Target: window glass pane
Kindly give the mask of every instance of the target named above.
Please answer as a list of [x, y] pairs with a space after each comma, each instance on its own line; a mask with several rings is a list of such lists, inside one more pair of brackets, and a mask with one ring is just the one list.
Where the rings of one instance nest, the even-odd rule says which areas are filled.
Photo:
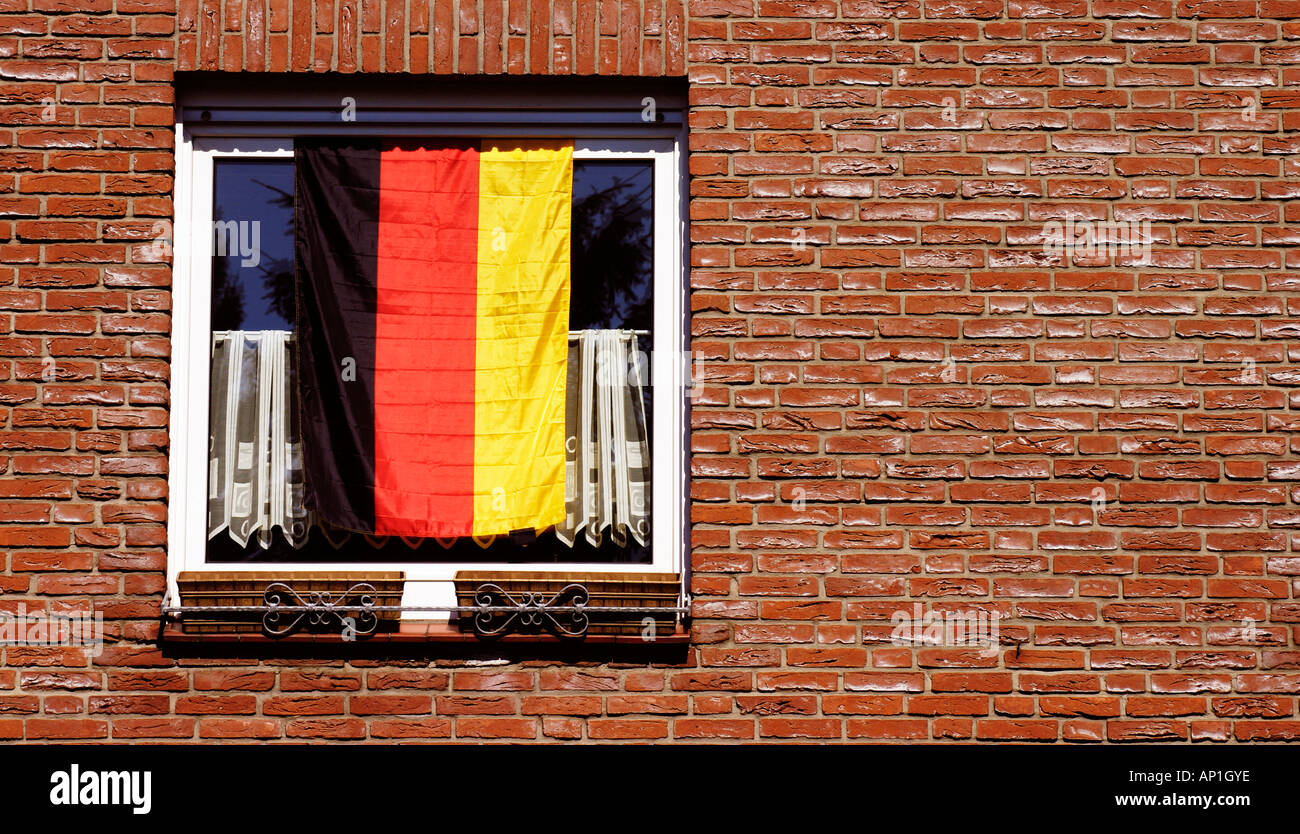
[[261, 160], [217, 159], [214, 163], [213, 192], [212, 330], [291, 330], [293, 318], [293, 162], [290, 158]]
[[[649, 332], [637, 338], [643, 377], [648, 378], [653, 347], [654, 221], [654, 163], [650, 160], [621, 161], [579, 160], [574, 162], [570, 328], [575, 329], [627, 329]], [[647, 384], [643, 389], [648, 452], [653, 461], [654, 449], [649, 427], [653, 425], [653, 388]]]
[[[214, 162], [212, 292], [212, 329], [216, 331], [293, 330], [293, 161], [286, 159], [218, 159]], [[576, 160], [574, 166], [570, 329], [651, 329], [653, 322], [653, 164], [650, 160], [623, 161]], [[302, 547], [292, 547], [277, 530], [266, 548], [255, 537], [242, 547], [223, 530], [208, 541], [206, 562], [478, 562], [557, 563], [651, 562], [650, 542], [643, 546], [630, 537], [626, 546], [615, 545], [607, 532], [598, 548], [580, 534], [571, 548], [549, 531], [527, 541], [500, 537], [484, 548], [471, 539], [408, 541], [394, 538], [383, 541], [357, 534], [331, 533], [314, 526]], [[647, 357], [653, 344], [649, 335], [637, 339]], [[645, 386], [647, 428], [651, 423], [649, 385]]]
[[603, 161], [581, 160], [574, 163], [572, 234], [573, 238], [570, 325], [571, 329], [651, 329], [653, 316], [653, 163], [649, 161]]

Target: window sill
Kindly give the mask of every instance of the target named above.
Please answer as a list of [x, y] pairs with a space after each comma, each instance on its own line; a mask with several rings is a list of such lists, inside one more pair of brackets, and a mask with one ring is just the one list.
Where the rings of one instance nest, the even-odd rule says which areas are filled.
[[687, 645], [690, 640], [690, 631], [679, 625], [671, 634], [656, 635], [653, 641], [644, 640], [639, 634], [589, 634], [580, 638], [561, 638], [549, 633], [512, 633], [490, 638], [481, 638], [470, 632], [465, 632], [445, 621], [403, 621], [396, 631], [382, 632], [352, 640], [344, 640], [342, 634], [301, 632], [275, 638], [261, 633], [185, 633], [179, 623], [171, 622], [163, 628], [160, 640], [165, 644], [241, 645], [258, 646], [318, 644], [323, 645], [354, 646], [389, 644], [408, 645], [431, 644], [475, 644], [483, 646], [498, 644], [522, 644], [560, 646], [613, 645], [645, 647]]

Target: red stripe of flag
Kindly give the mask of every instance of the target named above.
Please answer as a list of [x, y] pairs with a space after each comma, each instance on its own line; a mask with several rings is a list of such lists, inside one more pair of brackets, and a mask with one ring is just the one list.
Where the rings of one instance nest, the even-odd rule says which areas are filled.
[[475, 424], [475, 383], [479, 174], [478, 148], [470, 146], [442, 147], [409, 144], [385, 147], [380, 157], [375, 374], [375, 534], [412, 536], [466, 536], [472, 533]]

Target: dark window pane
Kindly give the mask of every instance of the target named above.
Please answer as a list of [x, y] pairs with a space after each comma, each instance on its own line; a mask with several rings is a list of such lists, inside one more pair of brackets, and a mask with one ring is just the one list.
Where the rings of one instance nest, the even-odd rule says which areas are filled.
[[293, 162], [291, 158], [260, 160], [217, 159], [214, 164], [212, 288], [212, 330], [293, 330]]
[[652, 324], [654, 182], [652, 161], [584, 161], [574, 163], [570, 328], [575, 329], [604, 329], [617, 328], [649, 330]]

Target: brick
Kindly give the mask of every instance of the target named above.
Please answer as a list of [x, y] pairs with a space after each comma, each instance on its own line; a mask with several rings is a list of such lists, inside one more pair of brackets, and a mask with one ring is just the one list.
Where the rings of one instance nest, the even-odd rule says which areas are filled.
[[198, 734], [201, 739], [270, 739], [282, 737], [282, 730], [280, 722], [268, 719], [220, 718], [206, 718], [199, 720]]
[[533, 739], [537, 737], [538, 723], [536, 719], [528, 718], [496, 718], [460, 717], [455, 720], [455, 730], [457, 738], [496, 739]]

